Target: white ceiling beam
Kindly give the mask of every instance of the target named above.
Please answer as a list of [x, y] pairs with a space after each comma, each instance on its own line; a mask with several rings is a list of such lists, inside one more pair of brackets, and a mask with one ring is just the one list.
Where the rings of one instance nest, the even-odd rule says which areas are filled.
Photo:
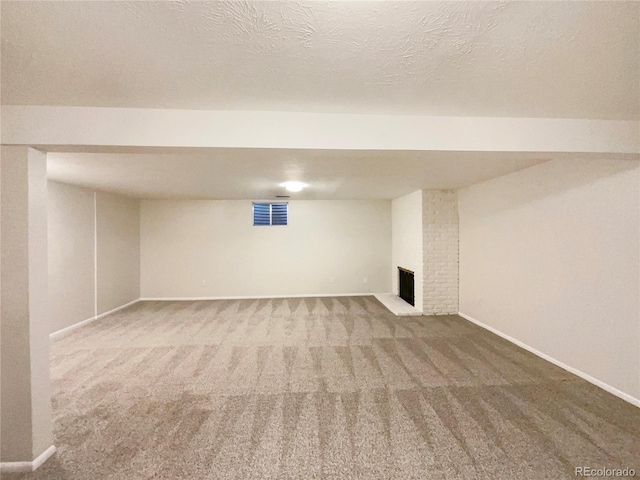
[[473, 117], [439, 117], [391, 115], [332, 114], [285, 112], [231, 111], [37, 106], [3, 106], [1, 114], [1, 140], [3, 144], [59, 147], [96, 146], [125, 147], [179, 147], [214, 148], [219, 147], [371, 150], [460, 151], [560, 152], [578, 152], [640, 154], [640, 122], [578, 119]]

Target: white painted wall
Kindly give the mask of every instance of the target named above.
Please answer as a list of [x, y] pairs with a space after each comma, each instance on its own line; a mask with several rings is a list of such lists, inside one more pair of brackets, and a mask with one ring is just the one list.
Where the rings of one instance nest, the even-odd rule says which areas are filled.
[[140, 297], [140, 237], [139, 200], [50, 181], [48, 185], [49, 191], [48, 207], [49, 297], [49, 333], [53, 333], [119, 307]]
[[50, 332], [57, 331], [95, 316], [95, 229], [94, 192], [89, 190], [65, 184], [49, 181], [48, 186], [48, 221], [49, 283], [50, 307], [49, 312]]
[[45, 153], [31, 148], [3, 145], [0, 150], [0, 200], [2, 240], [0, 246], [2, 264], [0, 298], [1, 364], [0, 387], [0, 462], [30, 462], [50, 447], [52, 442], [51, 391], [49, 372], [48, 308], [47, 277], [47, 189]]
[[398, 266], [414, 271], [415, 307], [422, 312], [423, 305], [423, 192], [419, 190], [392, 201], [392, 239], [391, 254], [392, 260], [391, 270], [392, 292], [399, 295], [398, 280]]
[[459, 190], [460, 240], [460, 312], [465, 314], [636, 399], [640, 399], [640, 255], [639, 251], [640, 169], [637, 162], [617, 161], [554, 161]]
[[203, 297], [346, 294], [390, 291], [389, 279], [391, 240], [391, 202], [384, 200], [360, 201], [291, 201], [289, 205], [289, 226], [252, 227], [252, 201], [199, 201], [143, 200], [141, 206], [141, 296], [149, 298], [160, 297]]
[[140, 295], [140, 204], [139, 200], [101, 192], [96, 192], [96, 226], [97, 238], [96, 242], [97, 256], [97, 314], [99, 315], [138, 299]]

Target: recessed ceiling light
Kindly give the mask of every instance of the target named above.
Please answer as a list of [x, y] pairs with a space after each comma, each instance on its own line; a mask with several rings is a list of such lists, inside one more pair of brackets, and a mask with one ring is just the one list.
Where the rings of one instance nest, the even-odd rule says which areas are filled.
[[286, 182], [281, 185], [283, 187], [288, 191], [293, 192], [299, 192], [303, 189], [309, 185], [306, 184], [301, 182], [295, 181], [288, 181], [290, 182]]

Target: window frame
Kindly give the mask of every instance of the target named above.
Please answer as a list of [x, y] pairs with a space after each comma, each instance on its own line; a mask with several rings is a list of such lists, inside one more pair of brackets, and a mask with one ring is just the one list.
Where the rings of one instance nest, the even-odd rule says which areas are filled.
[[[269, 226], [288, 226], [288, 212], [289, 202], [282, 202], [260, 201], [252, 201], [252, 214], [253, 218], [252, 222], [252, 226], [256, 227]], [[256, 223], [256, 205], [269, 205], [269, 223]], [[275, 204], [279, 206], [284, 205], [285, 207], [285, 223], [280, 223], [274, 224], [273, 221], [274, 215], [273, 208]]]

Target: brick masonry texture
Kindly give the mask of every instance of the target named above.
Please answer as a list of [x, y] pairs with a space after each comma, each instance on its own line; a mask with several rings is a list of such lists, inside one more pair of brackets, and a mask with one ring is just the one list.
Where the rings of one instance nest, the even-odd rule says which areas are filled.
[[424, 269], [423, 314], [430, 315], [458, 314], [459, 234], [457, 195], [456, 191], [442, 190], [423, 190], [423, 265]]

